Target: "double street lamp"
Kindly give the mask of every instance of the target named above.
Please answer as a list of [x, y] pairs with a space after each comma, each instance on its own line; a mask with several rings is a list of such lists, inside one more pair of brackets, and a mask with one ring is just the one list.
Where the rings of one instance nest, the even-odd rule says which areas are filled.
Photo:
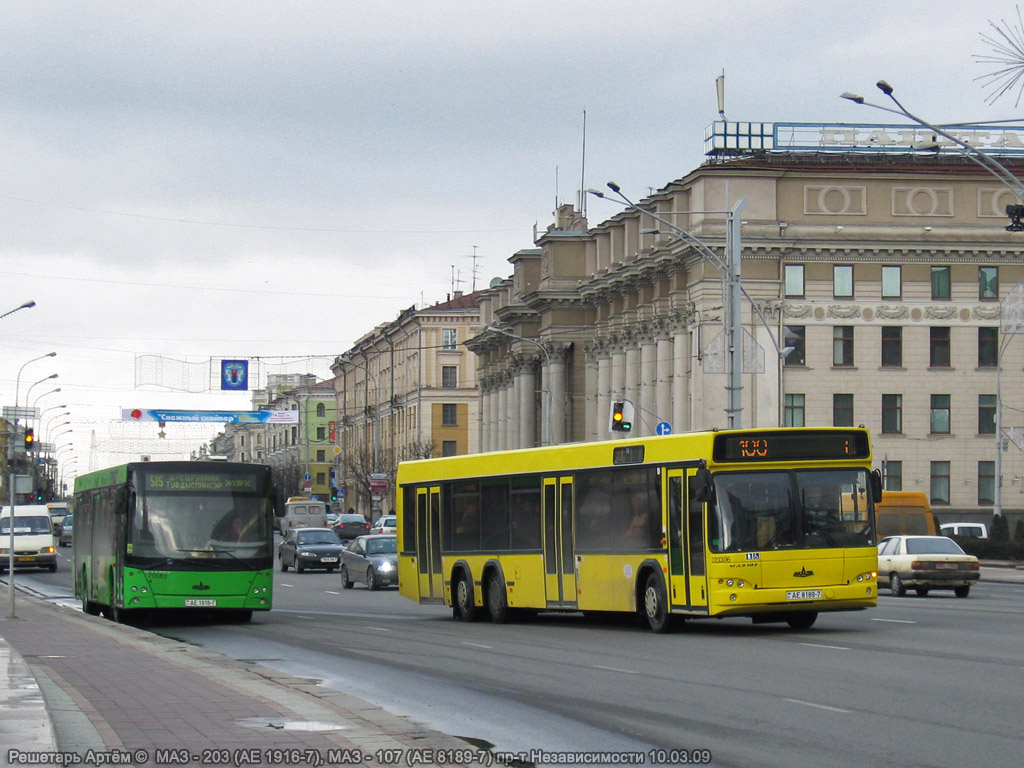
[[[858, 104], [905, 117], [955, 145], [961, 153], [990, 173], [1015, 195], [1019, 203], [1007, 206], [1006, 212], [1012, 222], [1005, 228], [1009, 231], [1024, 231], [1024, 224], [1020, 221], [1024, 215], [1024, 184], [1009, 170], [989, 154], [940, 127], [929, 123], [906, 109], [895, 96], [893, 87], [884, 80], [879, 80], [875, 86], [896, 105], [896, 109], [866, 101], [864, 97], [845, 91], [840, 97]], [[1024, 324], [1007, 322], [1002, 300], [1000, 302], [1001, 330], [1005, 334], [1009, 328], [1008, 336], [999, 346], [996, 363], [997, 385], [995, 424], [995, 458], [994, 464], [995, 485], [993, 493], [993, 514], [999, 517], [1002, 513], [1001, 487], [1002, 483], [1002, 415], [1001, 372], [1002, 353], [1015, 334], [1024, 329]], [[928, 150], [940, 148], [933, 136], [931, 141], [922, 143], [918, 148]], [[1024, 280], [1018, 287], [1024, 286]]]

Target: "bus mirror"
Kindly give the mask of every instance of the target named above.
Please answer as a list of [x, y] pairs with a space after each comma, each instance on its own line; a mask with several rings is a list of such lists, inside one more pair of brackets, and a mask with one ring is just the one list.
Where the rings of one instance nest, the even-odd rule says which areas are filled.
[[690, 496], [692, 500], [702, 503], [711, 502], [714, 496], [714, 488], [711, 477], [711, 472], [704, 467], [700, 467], [690, 479]]
[[870, 473], [870, 483], [873, 501], [877, 504], [882, 500], [882, 480], [881, 473], [877, 468]]

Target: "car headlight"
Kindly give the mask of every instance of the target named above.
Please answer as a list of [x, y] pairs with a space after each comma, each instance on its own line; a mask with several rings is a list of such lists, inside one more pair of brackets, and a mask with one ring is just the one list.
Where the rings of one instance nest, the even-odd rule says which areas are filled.
[[384, 561], [379, 565], [378, 569], [382, 572], [389, 572], [393, 570], [393, 566], [389, 561]]
[[300, 551], [297, 553], [299, 557], [313, 557], [314, 553], [309, 552], [305, 551]]

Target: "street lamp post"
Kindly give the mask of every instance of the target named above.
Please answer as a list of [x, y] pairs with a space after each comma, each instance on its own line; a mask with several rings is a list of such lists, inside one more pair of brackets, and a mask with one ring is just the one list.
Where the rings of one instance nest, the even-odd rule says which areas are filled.
[[[746, 199], [740, 199], [729, 211], [684, 211], [679, 213], [722, 214], [726, 215], [726, 258], [724, 262], [719, 255], [693, 234], [653, 212], [640, 207], [623, 194], [619, 185], [611, 181], [606, 184], [629, 208], [666, 226], [682, 240], [691, 245], [722, 274], [724, 319], [727, 355], [728, 397], [726, 410], [729, 429], [742, 428], [742, 342], [741, 295], [746, 295], [760, 316], [760, 310], [742, 287], [741, 266], [742, 245], [741, 238], [741, 215], [747, 204]], [[598, 190], [586, 190], [597, 197], [606, 198], [605, 194]]]
[[17, 307], [2, 314], [0, 314], [0, 319], [8, 316], [20, 310], [34, 307], [36, 304], [34, 300], [30, 300]]
[[[16, 504], [14, 458], [17, 439], [17, 427], [18, 419], [17, 412], [20, 390], [20, 377], [26, 366], [33, 362], [56, 356], [56, 352], [50, 352], [25, 362], [19, 369], [16, 379], [15, 402], [15, 408], [11, 435], [8, 441], [9, 481], [8, 491], [9, 501], [9, 513], [8, 526], [9, 530], [8, 569], [8, 618], [15, 618], [15, 582], [14, 559], [14, 528]], [[34, 301], [18, 308], [19, 309], [34, 305]]]
[[[551, 382], [552, 370], [550, 355], [546, 347], [540, 342], [534, 339], [516, 334], [492, 325], [487, 327], [487, 330], [521, 341], [535, 345], [544, 354], [548, 376], [547, 386], [543, 388], [546, 398], [547, 408], [547, 415], [542, 414], [542, 421], [544, 425], [544, 444], [550, 447], [553, 443], [553, 436], [552, 427], [554, 414], [553, 413], [552, 380]], [[543, 386], [543, 376], [541, 384]]]
[[[858, 104], [902, 116], [946, 139], [956, 146], [960, 152], [995, 177], [1016, 196], [1019, 204], [1006, 207], [1012, 223], [1005, 228], [1009, 231], [1021, 231], [1020, 221], [1024, 213], [1024, 185], [1004, 166], [989, 154], [946, 131], [942, 127], [936, 126], [909, 112], [895, 96], [893, 87], [884, 80], [879, 80], [875, 86], [896, 105], [897, 109], [868, 102], [862, 96], [845, 91], [840, 97]], [[995, 424], [995, 459], [993, 463], [995, 478], [995, 485], [993, 493], [993, 515], [1002, 516], [1001, 488], [1002, 484], [1002, 423], [1001, 366], [1002, 353], [1017, 331], [1013, 329], [1005, 340], [999, 343], [996, 362], [997, 386]], [[1000, 315], [1003, 316], [1003, 302], [1000, 302]], [[1001, 325], [1001, 332], [1005, 324], [1005, 316]], [[935, 148], [934, 143], [924, 148]]]

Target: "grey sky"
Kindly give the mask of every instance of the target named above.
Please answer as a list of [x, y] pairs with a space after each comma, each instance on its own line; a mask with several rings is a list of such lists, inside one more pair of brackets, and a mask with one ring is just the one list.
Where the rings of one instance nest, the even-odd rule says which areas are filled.
[[[977, 77], [990, 70], [972, 58], [988, 51], [980, 39], [992, 20], [1017, 20], [1014, 4], [998, 2], [660, 2], [325, 2], [7, 2], [0, 27], [0, 275], [6, 289], [0, 312], [33, 298], [39, 305], [0, 321], [0, 388], [3, 404], [13, 404], [16, 372], [24, 361], [54, 349], [59, 357], [30, 365], [21, 376], [21, 403], [31, 382], [57, 371], [62, 392], [39, 400], [39, 408], [68, 402], [74, 431], [58, 442], [73, 441], [79, 471], [134, 457], [102, 450], [124, 436], [120, 407], [248, 408], [244, 395], [187, 395], [157, 388], [135, 389], [134, 355], [156, 353], [179, 359], [261, 356], [267, 372], [327, 372], [326, 361], [408, 305], [440, 302], [452, 288], [471, 290], [474, 245], [479, 258], [476, 287], [510, 272], [509, 255], [532, 244], [532, 227], [547, 227], [556, 202], [574, 202], [580, 185], [583, 111], [587, 113], [586, 187], [600, 187], [611, 178], [636, 199], [701, 164], [703, 130], [717, 115], [714, 80], [725, 69], [729, 120], [887, 123], [886, 116], [838, 99], [848, 89], [875, 98], [875, 80], [888, 79], [909, 108], [936, 122], [1014, 118], [1020, 112], [1009, 97], [990, 107]], [[596, 223], [619, 210], [607, 202], [590, 201], [588, 215]], [[277, 357], [322, 356], [286, 365]], [[204, 426], [190, 448], [213, 433]], [[39, 384], [31, 400], [52, 388]]]

